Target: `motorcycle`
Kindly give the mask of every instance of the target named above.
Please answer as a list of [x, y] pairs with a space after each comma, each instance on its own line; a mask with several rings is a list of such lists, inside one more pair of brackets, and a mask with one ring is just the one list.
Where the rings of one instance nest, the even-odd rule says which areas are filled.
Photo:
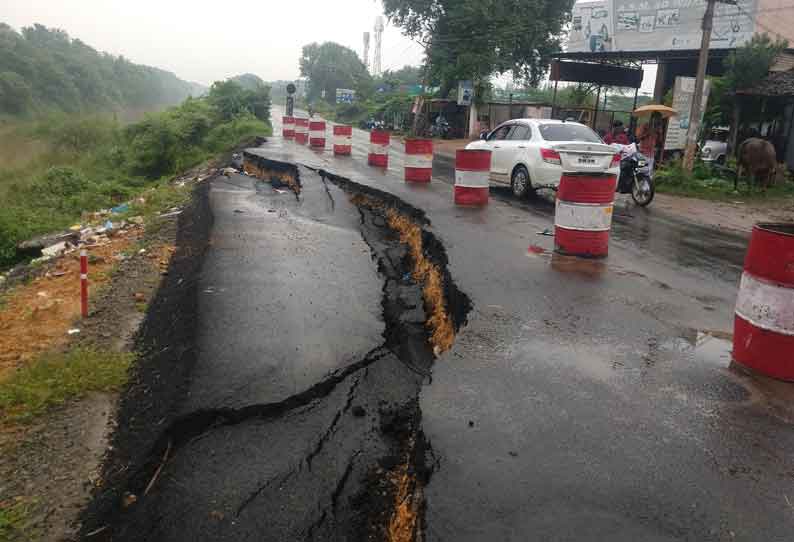
[[382, 120], [377, 120], [371, 117], [365, 124], [365, 128], [369, 130], [385, 130], [385, 122]]
[[636, 144], [629, 145], [614, 145], [621, 155], [620, 170], [617, 191], [622, 194], [631, 194], [632, 198], [637, 205], [644, 207], [651, 203], [655, 194], [655, 188], [649, 163], [647, 157], [637, 150]]
[[444, 139], [449, 139], [451, 134], [451, 127], [449, 123], [446, 119], [440, 118], [431, 126], [431, 137], [439, 138]]

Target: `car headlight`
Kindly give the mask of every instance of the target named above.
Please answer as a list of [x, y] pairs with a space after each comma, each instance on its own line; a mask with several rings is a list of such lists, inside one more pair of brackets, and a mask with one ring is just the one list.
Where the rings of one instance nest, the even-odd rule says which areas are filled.
[[701, 151], [704, 156], [709, 156], [711, 153], [711, 149], [709, 148], [705, 148]]

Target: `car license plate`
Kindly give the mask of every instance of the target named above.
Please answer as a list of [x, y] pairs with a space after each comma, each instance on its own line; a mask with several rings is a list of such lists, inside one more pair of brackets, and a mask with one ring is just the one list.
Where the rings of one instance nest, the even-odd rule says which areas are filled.
[[595, 165], [596, 161], [594, 157], [590, 155], [580, 155], [578, 159], [578, 163], [580, 164], [587, 165]]

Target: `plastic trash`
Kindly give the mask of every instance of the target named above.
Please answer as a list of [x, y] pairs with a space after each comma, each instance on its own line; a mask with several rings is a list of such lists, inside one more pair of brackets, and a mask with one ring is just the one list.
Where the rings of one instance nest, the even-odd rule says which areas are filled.
[[129, 204], [125, 203], [123, 203], [111, 209], [111, 213], [116, 214], [120, 214], [129, 211]]

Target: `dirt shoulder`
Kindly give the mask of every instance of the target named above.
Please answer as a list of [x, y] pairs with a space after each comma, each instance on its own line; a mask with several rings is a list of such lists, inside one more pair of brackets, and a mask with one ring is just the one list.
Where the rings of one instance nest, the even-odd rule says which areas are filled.
[[[134, 225], [92, 252], [89, 277], [92, 285], [89, 318], [79, 319], [79, 261], [74, 251], [22, 273], [22, 278], [4, 291], [0, 311], [0, 416], [0, 541], [34, 540], [57, 541], [74, 539], [79, 531], [78, 515], [108, 472], [102, 472], [102, 463], [119, 420], [156, 424], [161, 414], [156, 382], [141, 382], [137, 377], [140, 365], [157, 358], [150, 353], [168, 351], [171, 339], [190, 324], [180, 324], [179, 302], [190, 294], [192, 273], [196, 273], [207, 236], [195, 226], [212, 220], [206, 213], [206, 184], [217, 172], [216, 163], [193, 169], [172, 181], [187, 197], [178, 210], [153, 213], [144, 225]], [[131, 364], [132, 368], [102, 366], [101, 370], [116, 371], [118, 384], [97, 379], [96, 389], [77, 381], [73, 390], [52, 392], [31, 376], [29, 381], [19, 376], [31, 374], [44, 355], [54, 357], [53, 363], [84, 353]], [[121, 391], [139, 401], [135, 405], [119, 401]], [[37, 392], [42, 395], [41, 401], [35, 402]]]
[[734, 202], [719, 202], [665, 194], [657, 194], [652, 206], [683, 220], [721, 229], [725, 228], [746, 233], [750, 232], [755, 224], [761, 222], [788, 222], [794, 219], [794, 199], [783, 199], [774, 201], [744, 202], [738, 199]]

